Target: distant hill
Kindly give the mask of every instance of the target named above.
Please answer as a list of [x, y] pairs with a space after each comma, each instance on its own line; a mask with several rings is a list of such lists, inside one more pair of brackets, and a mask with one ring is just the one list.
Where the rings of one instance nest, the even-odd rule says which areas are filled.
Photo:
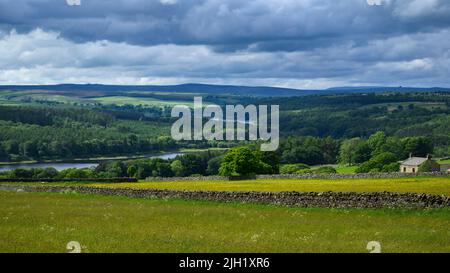
[[318, 94], [358, 93], [400, 92], [450, 92], [450, 88], [442, 88], [438, 87], [426, 88], [404, 87], [338, 87], [321, 90], [306, 90], [287, 88], [260, 86], [244, 86], [222, 85], [200, 84], [164, 85], [113, 85], [91, 84], [61, 84], [57, 85], [0, 85], [0, 90], [39, 90], [62, 91], [101, 91], [107, 93], [135, 91], [186, 93], [198, 93], [224, 95], [224, 94], [254, 96], [298, 96]]
[[325, 91], [338, 92], [367, 92], [371, 93], [382, 92], [449, 92], [450, 88], [434, 87], [425, 88], [417, 87], [392, 87], [372, 86], [368, 86], [364, 87], [362, 86], [360, 87], [335, 87], [326, 89]]

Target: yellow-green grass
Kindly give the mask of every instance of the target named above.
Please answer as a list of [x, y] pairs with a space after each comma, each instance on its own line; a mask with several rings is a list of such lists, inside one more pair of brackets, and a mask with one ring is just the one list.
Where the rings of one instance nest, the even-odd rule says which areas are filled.
[[446, 159], [444, 160], [440, 160], [439, 163], [442, 164], [450, 164], [450, 159]]
[[275, 192], [287, 191], [310, 192], [325, 192], [329, 191], [340, 192], [381, 192], [385, 191], [402, 193], [407, 192], [424, 193], [450, 196], [450, 177], [414, 177], [412, 178], [380, 179], [338, 179], [334, 180], [328, 179], [300, 180], [259, 180], [237, 181], [185, 181], [157, 182], [119, 183], [96, 183], [88, 184], [88, 186], [121, 187], [143, 189], [147, 188], [152, 189], [193, 190], [218, 191], [252, 191]]
[[331, 209], [311, 209], [242, 204], [228, 204], [209, 202], [151, 199], [133, 199], [121, 197], [51, 193], [21, 193], [0, 191], [0, 252], [66, 252], [66, 246], [69, 241], [77, 241], [82, 245], [82, 252], [367, 252], [366, 248], [368, 241], [380, 241], [383, 252], [450, 252], [450, 209], [416, 210]]
[[84, 100], [79, 98], [68, 96], [63, 95], [47, 94], [23, 94], [25, 95], [18, 96], [12, 99], [12, 101], [20, 101], [29, 99], [36, 100], [42, 100], [59, 102], [66, 103], [81, 103], [85, 102]]
[[85, 186], [123, 188], [148, 189], [186, 190], [199, 191], [248, 191], [271, 192], [296, 191], [299, 192], [325, 192], [329, 191], [338, 192], [377, 192], [422, 193], [450, 196], [450, 177], [411, 177], [407, 178], [371, 179], [309, 179], [305, 180], [297, 179], [256, 180], [234, 181], [153, 181], [151, 182], [143, 181], [131, 183], [105, 183], [83, 182], [57, 182], [47, 183], [37, 182], [31, 183], [9, 182], [2, 182], [0, 184], [19, 185], [39, 185], [72, 186], [81, 185]]
[[230, 148], [213, 147], [211, 148], [185, 148], [179, 149], [179, 152], [184, 153], [195, 153], [199, 152], [216, 151], [225, 151], [229, 149]]
[[337, 173], [344, 174], [348, 174], [355, 173], [358, 166], [350, 166], [344, 165], [340, 165], [335, 168], [337, 172]]
[[167, 101], [151, 98], [139, 98], [135, 97], [117, 96], [113, 96], [109, 97], [101, 97], [93, 99], [93, 100], [106, 104], [112, 104], [123, 105], [127, 104], [134, 105], [143, 105], [166, 106], [172, 106], [181, 104], [184, 105], [192, 106], [194, 102], [182, 101], [171, 101], [167, 100]]

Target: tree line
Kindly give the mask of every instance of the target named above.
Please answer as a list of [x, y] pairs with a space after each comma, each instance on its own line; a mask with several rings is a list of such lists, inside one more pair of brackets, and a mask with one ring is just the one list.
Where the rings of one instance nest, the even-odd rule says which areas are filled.
[[411, 154], [424, 157], [433, 152], [433, 146], [431, 141], [425, 137], [408, 137], [404, 138], [388, 137], [385, 133], [380, 131], [372, 135], [367, 139], [358, 138], [339, 140], [328, 138], [301, 137], [297, 138], [292, 137], [282, 141], [280, 150], [273, 152], [261, 152], [257, 144], [253, 144], [232, 148], [226, 151], [210, 151], [180, 155], [173, 159], [152, 158], [132, 160], [103, 162], [95, 168], [75, 169], [69, 169], [58, 172], [53, 168], [25, 170], [19, 169], [2, 173], [0, 177], [8, 178], [58, 178], [62, 179], [81, 178], [104, 178], [127, 177], [141, 179], [149, 177], [178, 177], [215, 175], [230, 176], [238, 176], [259, 174], [298, 173], [336, 173], [335, 169], [329, 166], [313, 169], [309, 166], [320, 164], [332, 164], [336, 163], [359, 166], [356, 171], [361, 173], [374, 172], [399, 172], [399, 165], [398, 161], [406, 158]]

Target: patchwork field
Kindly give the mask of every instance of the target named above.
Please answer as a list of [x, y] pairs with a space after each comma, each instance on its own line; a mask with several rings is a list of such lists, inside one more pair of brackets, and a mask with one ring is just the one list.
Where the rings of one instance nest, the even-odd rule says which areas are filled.
[[[122, 96], [115, 95], [111, 96], [101, 92], [81, 92], [61, 91], [56, 92], [42, 90], [24, 91], [8, 91], [0, 90], [0, 105], [21, 105], [25, 104], [32, 105], [39, 105], [39, 102], [54, 102], [63, 103], [67, 105], [76, 104], [88, 104], [101, 103], [106, 105], [110, 104], [123, 105], [130, 105], [161, 106], [172, 106], [181, 104], [190, 106], [194, 106], [192, 100], [182, 100], [186, 98], [186, 93], [179, 100], [167, 99], [167, 100], [143, 96], [149, 94], [144, 92], [142, 97], [139, 96], [139, 92], [130, 92], [131, 96], [127, 96], [127, 92]], [[166, 94], [153, 93], [156, 95], [164, 95]], [[187, 94], [191, 96], [195, 94]], [[168, 96], [171, 93], [167, 93]]]
[[426, 210], [386, 210], [308, 209], [255, 205], [229, 204], [172, 200], [149, 200], [74, 194], [27, 193], [7, 192], [0, 191], [0, 252], [67, 252], [66, 246], [69, 241], [79, 241], [82, 247], [82, 252], [367, 252], [366, 247], [369, 241], [381, 242], [382, 252], [450, 252], [450, 209]]
[[122, 96], [113, 96], [109, 97], [103, 97], [92, 99], [94, 100], [101, 103], [106, 104], [110, 104], [123, 105], [127, 104], [132, 105], [138, 105], [159, 106], [165, 106], [186, 105], [192, 107], [193, 103], [192, 102], [182, 101], [168, 101], [151, 98], [130, 97]]
[[[381, 179], [338, 179], [334, 180], [328, 179], [300, 180], [259, 180], [237, 181], [184, 181], [160, 182], [117, 183], [113, 184], [109, 183], [98, 183], [86, 184], [92, 186], [119, 187], [140, 188], [161, 189], [184, 190], [226, 191], [252, 191], [275, 192], [289, 191], [308, 192], [325, 192], [329, 191], [342, 192], [381, 192], [385, 191], [402, 193], [407, 192], [424, 193], [450, 196], [450, 177], [411, 177], [413, 178]], [[61, 185], [70, 185], [70, 183], [57, 183]]]

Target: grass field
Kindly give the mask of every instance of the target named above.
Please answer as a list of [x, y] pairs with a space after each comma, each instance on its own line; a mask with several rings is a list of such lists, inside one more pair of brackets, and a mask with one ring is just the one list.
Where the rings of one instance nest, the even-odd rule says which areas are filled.
[[127, 96], [113, 96], [109, 97], [105, 96], [107, 97], [101, 97], [93, 99], [94, 100], [101, 103], [106, 104], [110, 104], [123, 105], [127, 104], [134, 105], [140, 105], [161, 106], [167, 106], [182, 105], [193, 106], [193, 102], [183, 101], [168, 101], [151, 98], [125, 97]]
[[232, 191], [258, 191], [273, 192], [288, 191], [311, 192], [324, 192], [328, 191], [347, 192], [381, 192], [385, 191], [392, 192], [410, 192], [436, 194], [450, 196], [450, 178], [446, 177], [414, 177], [412, 178], [382, 179], [339, 179], [333, 180], [325, 179], [303, 180], [260, 180], [238, 181], [198, 181], [149, 182], [105, 184], [99, 183], [87, 184], [91, 186], [121, 187], [163, 189], [184, 190]]
[[359, 166], [351, 166], [343, 165], [339, 165], [335, 168], [337, 172], [337, 173], [344, 174], [350, 174], [355, 173], [355, 172], [358, 167]]
[[21, 193], [0, 191], [0, 252], [66, 252], [66, 246], [69, 241], [79, 241], [82, 247], [82, 252], [367, 252], [366, 246], [369, 241], [380, 241], [383, 252], [450, 252], [450, 209], [430, 210], [415, 210], [307, 209], [257, 205], [229, 204], [175, 200], [137, 199], [88, 195], [51, 193]]

